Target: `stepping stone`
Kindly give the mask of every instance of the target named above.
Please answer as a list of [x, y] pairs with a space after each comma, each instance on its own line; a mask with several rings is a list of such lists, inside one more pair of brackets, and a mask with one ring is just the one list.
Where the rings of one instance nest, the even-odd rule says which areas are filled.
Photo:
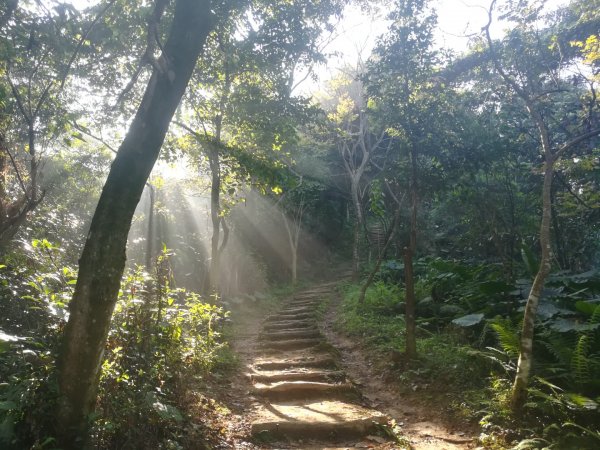
[[310, 308], [313, 310], [318, 306], [320, 302], [308, 301], [299, 301], [297, 302], [292, 302], [285, 305], [285, 307], [289, 307], [298, 308], [302, 307], [306, 308]]
[[308, 349], [317, 346], [325, 342], [321, 339], [310, 338], [312, 339], [294, 339], [275, 341], [263, 341], [261, 348], [266, 349], [286, 350], [301, 349]]
[[318, 381], [322, 382], [335, 381], [340, 381], [345, 378], [345, 374], [341, 371], [321, 370], [309, 370], [300, 368], [287, 371], [273, 371], [249, 374], [252, 380], [259, 383], [266, 384], [275, 383], [281, 381]]
[[271, 317], [266, 320], [270, 322], [277, 321], [309, 321], [314, 324], [315, 322], [315, 313], [288, 314], [284, 313], [280, 313]]
[[299, 308], [293, 307], [295, 308], [286, 308], [279, 312], [281, 313], [288, 314], [298, 314], [307, 313], [314, 314], [316, 308], [312, 307], [297, 307]]
[[312, 328], [308, 329], [300, 329], [284, 330], [275, 332], [263, 333], [258, 336], [262, 340], [270, 341], [283, 340], [295, 339], [314, 338], [321, 338], [322, 336], [321, 332], [316, 328]]
[[261, 405], [255, 413], [252, 422], [251, 429], [253, 436], [275, 437], [273, 438], [288, 437], [333, 440], [338, 440], [366, 435], [377, 430], [378, 426], [387, 423], [386, 416], [376, 411], [341, 401], [328, 400], [319, 402], [290, 402], [265, 405]]
[[292, 329], [306, 329], [315, 328], [315, 322], [313, 321], [301, 320], [297, 321], [288, 320], [284, 321], [278, 321], [268, 322], [262, 327], [266, 331]]
[[331, 383], [307, 381], [281, 381], [270, 384], [256, 384], [253, 389], [254, 394], [277, 400], [287, 400], [317, 398], [333, 398], [341, 396], [346, 396], [358, 393], [351, 383]]
[[329, 355], [325, 354], [317, 357], [291, 358], [287, 359], [269, 360], [259, 361], [253, 366], [259, 370], [282, 370], [298, 368], [324, 368], [335, 367], [335, 360]]

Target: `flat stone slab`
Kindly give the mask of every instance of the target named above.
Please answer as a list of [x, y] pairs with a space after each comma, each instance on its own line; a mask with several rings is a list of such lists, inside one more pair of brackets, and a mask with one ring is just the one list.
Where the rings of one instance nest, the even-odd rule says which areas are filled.
[[304, 368], [294, 368], [294, 369], [271, 371], [265, 371], [258, 373], [253, 373], [249, 374], [250, 378], [255, 382], [265, 384], [270, 384], [282, 381], [314, 381], [321, 382], [340, 381], [345, 379], [345, 375], [344, 372], [333, 370], [324, 370], [317, 368], [308, 369]]
[[312, 328], [310, 329], [302, 329], [284, 330], [273, 332], [263, 333], [259, 335], [259, 339], [267, 341], [286, 340], [293, 339], [316, 338], [321, 338], [322, 336], [321, 332], [316, 328]]
[[296, 314], [307, 313], [312, 314], [316, 311], [314, 306], [308, 306], [296, 307], [294, 304], [293, 307], [288, 308], [288, 307], [285, 308], [280, 311], [280, 314]]
[[295, 320], [314, 320], [315, 316], [314, 312], [290, 313], [285, 312], [281, 312], [268, 317], [266, 321], [272, 321]]
[[320, 354], [322, 355], [281, 358], [269, 358], [262, 360], [257, 360], [254, 365], [254, 368], [258, 370], [281, 370], [299, 368], [326, 368], [335, 367], [335, 361], [331, 355], [325, 354]]
[[264, 330], [287, 328], [313, 328], [317, 325], [314, 320], [284, 320], [278, 319], [280, 320], [273, 320], [265, 323], [263, 327]]
[[274, 350], [284, 350], [305, 349], [309, 349], [317, 346], [326, 342], [322, 339], [318, 338], [304, 338], [302, 339], [291, 339], [287, 340], [267, 341], [262, 341], [261, 345], [261, 349]]
[[267, 405], [261, 405], [255, 412], [252, 422], [251, 429], [254, 436], [292, 437], [316, 439], [345, 439], [351, 437], [365, 435], [376, 429], [378, 424], [383, 425], [387, 423], [387, 417], [379, 412], [346, 402], [333, 400], [314, 402], [296, 402], [274, 403]]
[[341, 395], [357, 394], [353, 385], [349, 383], [333, 383], [309, 381], [281, 381], [276, 383], [266, 384], [258, 383], [254, 385], [253, 392], [256, 395], [260, 395], [272, 399], [286, 400], [318, 398], [334, 398]]

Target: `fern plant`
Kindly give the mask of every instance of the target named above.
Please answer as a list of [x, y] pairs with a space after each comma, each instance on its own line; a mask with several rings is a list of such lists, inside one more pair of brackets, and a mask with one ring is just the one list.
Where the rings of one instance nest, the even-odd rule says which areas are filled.
[[586, 384], [590, 377], [590, 364], [588, 356], [590, 349], [590, 335], [584, 334], [579, 337], [577, 344], [573, 352], [571, 363], [572, 376], [576, 384], [582, 386]]
[[514, 359], [518, 357], [520, 349], [520, 342], [517, 330], [510, 320], [511, 319], [503, 319], [499, 318], [494, 320], [491, 324], [492, 329], [496, 332], [499, 342], [502, 348], [507, 355]]

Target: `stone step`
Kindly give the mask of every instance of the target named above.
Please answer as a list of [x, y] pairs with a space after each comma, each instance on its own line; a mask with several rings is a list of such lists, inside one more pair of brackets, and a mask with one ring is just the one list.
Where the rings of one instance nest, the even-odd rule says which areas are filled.
[[281, 312], [268, 317], [266, 321], [287, 320], [301, 320], [314, 319], [315, 315], [313, 310], [312, 312], [294, 313]]
[[312, 329], [316, 328], [315, 321], [297, 320], [288, 320], [286, 321], [277, 321], [265, 323], [263, 329], [268, 332], [279, 330], [290, 330]]
[[336, 366], [335, 361], [331, 355], [327, 354], [319, 354], [312, 356], [288, 357], [273, 359], [269, 358], [269, 359], [255, 361], [254, 368], [258, 370], [289, 370], [299, 368], [332, 368]]
[[259, 395], [268, 398], [282, 401], [287, 400], [318, 398], [334, 398], [342, 396], [347, 396], [358, 393], [351, 383], [333, 383], [310, 381], [305, 381], [283, 381], [267, 384], [255, 384], [252, 391], [255, 395]]
[[326, 296], [330, 294], [324, 293], [317, 293], [319, 294], [301, 295], [295, 295], [292, 299], [291, 301], [297, 301], [295, 302], [306, 301], [304, 302], [310, 301], [315, 302], [320, 301]]
[[259, 335], [259, 339], [266, 341], [288, 340], [293, 339], [316, 338], [322, 338], [321, 332], [316, 328], [312, 328], [308, 329], [291, 329], [293, 330], [286, 329], [279, 331], [274, 332], [262, 333]]
[[321, 339], [311, 338], [306, 338], [304, 339], [294, 339], [274, 341], [263, 341], [260, 346], [262, 349], [283, 350], [287, 350], [308, 349], [313, 348], [325, 342]]
[[310, 308], [314, 311], [321, 303], [321, 301], [295, 301], [287, 303], [284, 304], [284, 308]]
[[305, 438], [328, 440], [333, 442], [351, 438], [361, 437], [374, 432], [382, 425], [386, 424], [388, 420], [386, 416], [376, 411], [342, 401], [329, 400], [317, 402], [289, 402], [259, 407], [254, 414], [251, 427], [252, 436], [266, 438]]
[[285, 371], [271, 371], [259, 373], [254, 373], [250, 374], [250, 378], [254, 382], [265, 384], [270, 384], [282, 381], [313, 381], [322, 382], [341, 381], [345, 379], [345, 375], [342, 371], [322, 370], [310, 370], [301, 368]]
[[285, 307], [278, 313], [281, 314], [302, 314], [307, 313], [312, 314], [314, 313], [316, 308], [313, 306], [306, 306], [302, 307]]
[[296, 292], [293, 297], [296, 297], [306, 295], [329, 294], [335, 292], [335, 285], [321, 285], [323, 286], [319, 286], [312, 288], [314, 289], [309, 289], [305, 291]]

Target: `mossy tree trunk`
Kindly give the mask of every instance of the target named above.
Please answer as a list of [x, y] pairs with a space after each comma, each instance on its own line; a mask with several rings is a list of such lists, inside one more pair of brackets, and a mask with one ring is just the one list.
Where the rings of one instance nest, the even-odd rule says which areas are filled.
[[64, 331], [63, 342], [58, 364], [59, 398], [56, 420], [56, 429], [60, 447], [67, 450], [83, 447], [89, 414], [93, 411], [104, 350], [112, 314], [117, 298], [126, 258], [126, 244], [132, 218], [145, 184], [157, 158], [173, 115], [185, 90], [201, 50], [213, 25], [210, 0], [176, 0], [175, 11], [168, 38], [163, 47], [163, 52], [154, 69], [135, 117], [112, 165], [91, 223], [90, 230], [79, 263], [79, 274], [73, 298], [69, 306], [70, 316]]

